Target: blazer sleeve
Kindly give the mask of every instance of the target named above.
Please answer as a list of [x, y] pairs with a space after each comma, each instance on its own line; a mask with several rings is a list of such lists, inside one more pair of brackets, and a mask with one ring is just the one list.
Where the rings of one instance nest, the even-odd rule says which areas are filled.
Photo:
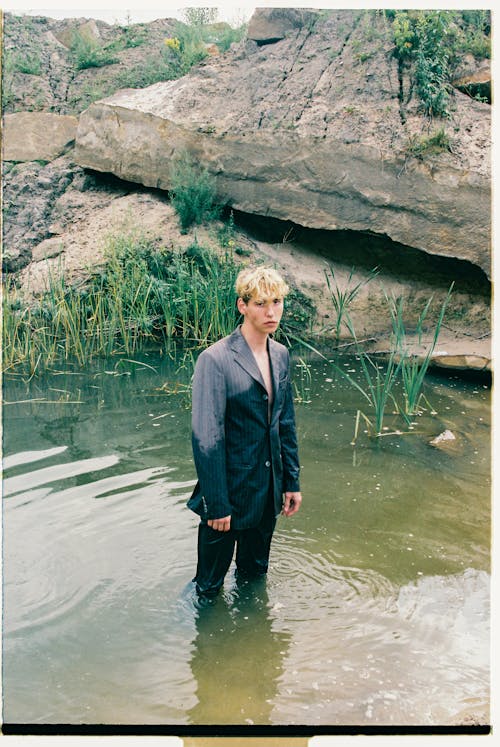
[[225, 420], [226, 398], [226, 383], [225, 376], [219, 364], [208, 351], [203, 351], [196, 362], [192, 386], [192, 448], [200, 489], [205, 505], [206, 514], [205, 518], [212, 519], [222, 518], [231, 514], [231, 508], [228, 497], [226, 470]]
[[287, 382], [284, 399], [279, 421], [279, 428], [283, 469], [283, 492], [296, 492], [300, 491], [300, 482], [299, 477], [300, 469], [293, 397], [290, 375], [290, 368], [288, 351], [286, 351]]

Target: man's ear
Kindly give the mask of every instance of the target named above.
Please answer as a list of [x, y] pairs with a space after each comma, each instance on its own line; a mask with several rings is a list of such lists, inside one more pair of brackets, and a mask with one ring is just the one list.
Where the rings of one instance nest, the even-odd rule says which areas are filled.
[[247, 305], [241, 297], [238, 297], [237, 302], [237, 307], [240, 314], [244, 315], [246, 311], [247, 307]]

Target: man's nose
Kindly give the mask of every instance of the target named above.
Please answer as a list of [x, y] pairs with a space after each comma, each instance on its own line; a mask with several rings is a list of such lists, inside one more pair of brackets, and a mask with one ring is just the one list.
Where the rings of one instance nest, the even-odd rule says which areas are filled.
[[266, 315], [270, 317], [273, 317], [274, 315], [274, 308], [270, 305], [266, 307]]

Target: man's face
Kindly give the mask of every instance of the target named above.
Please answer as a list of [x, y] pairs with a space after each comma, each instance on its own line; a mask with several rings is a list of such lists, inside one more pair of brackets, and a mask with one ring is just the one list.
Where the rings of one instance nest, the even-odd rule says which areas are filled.
[[245, 303], [242, 298], [238, 299], [238, 308], [240, 312], [244, 317], [246, 325], [252, 327], [256, 332], [268, 334], [273, 333], [278, 328], [283, 312], [283, 298], [279, 297], [273, 298], [253, 298]]

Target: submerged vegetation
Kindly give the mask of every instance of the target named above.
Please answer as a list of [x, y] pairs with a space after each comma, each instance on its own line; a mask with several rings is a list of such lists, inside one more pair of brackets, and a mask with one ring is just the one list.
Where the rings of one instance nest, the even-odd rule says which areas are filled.
[[[97, 357], [130, 356], [153, 347], [175, 358], [183, 375], [192, 372], [198, 351], [231, 332], [239, 321], [234, 286], [241, 264], [235, 259], [232, 220], [219, 229], [219, 250], [207, 249], [195, 241], [184, 251], [168, 249], [137, 233], [110, 236], [106, 247], [104, 267], [78, 286], [65, 281], [62, 267], [49, 278], [47, 291], [35, 298], [24, 297], [13, 283], [7, 284], [3, 296], [3, 371], [31, 377], [72, 359], [83, 367]], [[333, 271], [326, 277], [336, 317], [335, 332], [336, 359], [330, 361], [333, 370], [339, 372], [364, 398], [368, 408], [357, 410], [353, 445], [357, 440], [361, 421], [369, 435], [380, 436], [394, 431], [386, 426], [387, 417], [399, 417], [412, 430], [414, 419], [424, 411], [424, 403], [432, 411], [423, 393], [424, 382], [451, 294], [450, 289], [433, 324], [431, 340], [422, 356], [411, 354], [404, 318], [404, 299], [386, 298], [393, 334], [391, 348], [384, 360], [363, 350], [349, 313], [349, 306], [362, 286], [377, 276], [376, 269], [362, 283], [355, 283], [353, 268], [343, 290]], [[287, 300], [287, 313], [278, 334], [286, 343], [318, 353], [311, 341], [315, 307], [296, 289], [292, 289]], [[338, 344], [341, 324], [345, 324], [355, 347], [360, 376], [353, 376], [339, 365]], [[293, 382], [296, 401], [303, 404], [310, 402], [310, 372], [306, 359], [299, 357]], [[432, 299], [428, 299], [419, 315], [414, 333], [421, 343]]]

